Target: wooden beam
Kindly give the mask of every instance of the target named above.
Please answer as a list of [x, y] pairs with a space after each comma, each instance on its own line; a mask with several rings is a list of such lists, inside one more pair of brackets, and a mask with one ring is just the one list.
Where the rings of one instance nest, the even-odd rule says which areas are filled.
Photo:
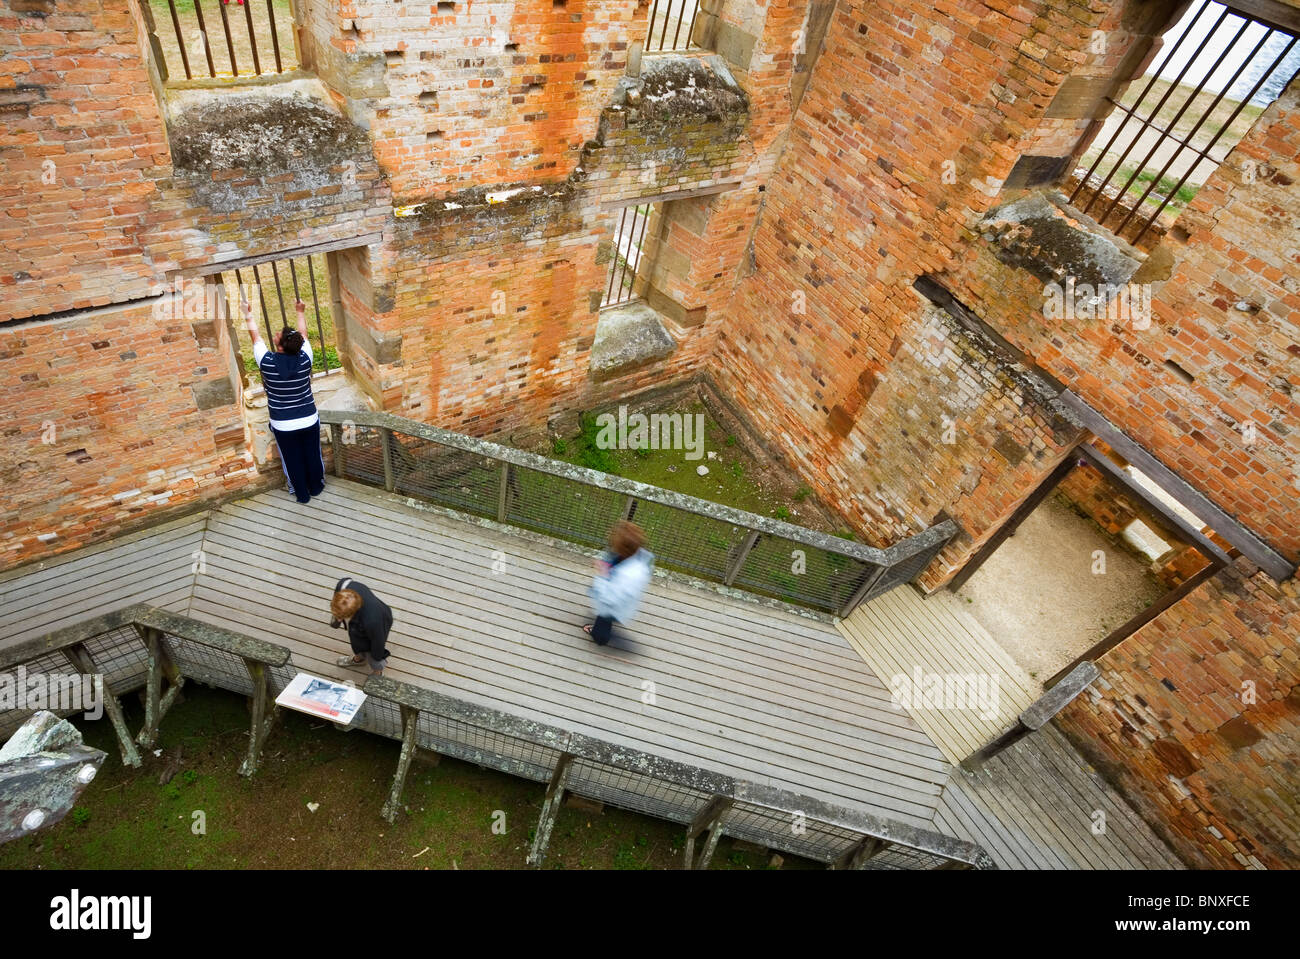
[[1057, 400], [1095, 435], [1218, 534], [1276, 581], [1283, 582], [1295, 574], [1296, 566], [1167, 467], [1074, 393], [1065, 390]]
[[890, 843], [877, 837], [868, 836], [857, 845], [840, 856], [829, 868], [839, 870], [857, 870], [864, 869], [868, 860], [882, 852], [889, 847]]
[[[710, 831], [712, 840], [717, 832], [717, 828], [724, 813], [732, 807], [735, 801], [730, 798], [716, 795], [701, 810], [687, 827], [684, 848], [684, 868], [688, 870], [698, 868], [694, 854], [695, 843], [698, 836], [706, 830]], [[706, 847], [706, 852], [711, 859], [712, 850]], [[707, 860], [701, 857], [707, 866]]]
[[668, 202], [724, 193], [742, 185], [742, 179], [726, 180], [713, 185], [689, 190], [663, 192], [651, 195], [607, 201], [601, 204], [601, 211], [607, 211], [659, 202]]
[[1300, 10], [1280, 0], [1225, 0], [1225, 5], [1235, 12], [1240, 13], [1276, 29], [1284, 30], [1294, 35], [1300, 35]]
[[[242, 269], [268, 262], [307, 256], [372, 245], [382, 242], [382, 233], [371, 233], [354, 237], [331, 241], [308, 246], [206, 264], [197, 270], [196, 275], [201, 276], [226, 270]], [[247, 78], [241, 78], [241, 82], [248, 82]]]
[[400, 707], [403, 732], [401, 748], [398, 763], [389, 797], [382, 810], [382, 815], [390, 824], [394, 822], [401, 807], [401, 796], [411, 763], [417, 749], [417, 737], [419, 710], [404, 705]]
[[119, 700], [110, 690], [106, 676], [99, 673], [90, 653], [80, 642], [66, 647], [62, 651], [65, 657], [74, 668], [83, 675], [89, 677], [99, 676], [102, 683], [103, 706], [116, 733], [124, 765], [139, 768], [142, 763], [140, 754], [129, 732]]
[[251, 777], [256, 772], [260, 759], [260, 753], [275, 718], [275, 707], [272, 702], [268, 709], [269, 695], [269, 686], [266, 665], [261, 662], [245, 657], [244, 662], [253, 683], [252, 712], [248, 752], [239, 770], [240, 776]]
[[527, 864], [535, 868], [540, 868], [545, 856], [564, 793], [564, 787], [574, 755], [566, 753], [561, 755], [557, 761], [546, 793], [531, 849], [527, 857]]

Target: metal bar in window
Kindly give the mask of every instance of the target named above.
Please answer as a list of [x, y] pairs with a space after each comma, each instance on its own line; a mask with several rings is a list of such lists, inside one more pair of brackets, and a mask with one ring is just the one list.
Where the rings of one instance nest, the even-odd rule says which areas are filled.
[[[1162, 144], [1164, 137], [1157, 137], [1148, 152], [1134, 169], [1098, 221], [1103, 223], [1148, 165]], [[1170, 129], [1175, 129], [1187, 109], [1200, 95], [1210, 77], [1223, 59], [1222, 53], [1197, 84], [1169, 123]], [[1198, 53], [1191, 58], [1180, 73], [1178, 78], [1166, 93], [1166, 98], [1175, 89], [1180, 87], [1182, 78], [1192, 66], [1200, 52], [1198, 48]], [[1243, 18], [1236, 34], [1224, 49], [1225, 53], [1231, 50], [1245, 30], [1249, 25], [1249, 21]], [[1204, 43], [1208, 43], [1210, 36], [1206, 36]], [[1159, 113], [1158, 108], [1152, 119]], [[1165, 102], [1163, 97], [1161, 103]]]
[[632, 282], [629, 286], [629, 299], [634, 293], [634, 289], [636, 277], [639, 267], [643, 242], [650, 214], [650, 208], [648, 205], [645, 210], [641, 215], [641, 230], [636, 245], [636, 263], [632, 265]]
[[691, 18], [690, 25], [687, 32], [687, 38], [686, 47], [689, 48], [693, 41], [693, 32], [700, 7], [700, 0], [695, 0], [694, 7]]
[[276, 291], [277, 298], [282, 318], [282, 325], [288, 327], [287, 313], [283, 301], [283, 292], [279, 278], [277, 265], [278, 261], [271, 261], [269, 264], [272, 270]]
[[613, 285], [618, 266], [619, 248], [619, 238], [622, 232], [622, 223], [626, 219], [627, 209], [625, 206], [622, 211], [620, 218], [620, 224], [614, 235], [613, 252], [608, 288], [606, 292], [605, 303], [608, 304], [612, 299]]
[[[1221, 128], [1206, 147], [1208, 152], [1231, 126], [1244, 108], [1255, 96], [1280, 63], [1284, 62], [1297, 42], [1297, 38], [1293, 36], [1288, 44], [1275, 60], [1272, 67], [1262, 73], [1259, 79], [1249, 93], [1239, 101], [1237, 106]], [[1134, 239], [1134, 243], [1141, 239], [1154, 223], [1161, 211], [1157, 210], [1144, 224]], [[1173, 188], [1170, 195], [1176, 195], [1196, 167], [1192, 164]]]
[[[1151, 128], [1159, 131], [1166, 140], [1176, 144], [1182, 149], [1212, 163], [1221, 163], [1223, 158], [1216, 158], [1208, 153], [1208, 151], [1196, 147], [1187, 140], [1181, 138], [1172, 132], [1161, 127], [1151, 124]], [[1130, 114], [1132, 111], [1108, 97], [1106, 100], [1122, 113]]]
[[678, 49], [678, 42], [680, 35], [682, 25], [685, 20], [686, 4], [689, 0], [682, 0], [682, 8], [677, 21], [677, 25], [674, 32], [673, 49]]
[[178, 46], [186, 77], [186, 79], [192, 79], [192, 74], [187, 53], [185, 40], [181, 28], [178, 15], [175, 4], [175, 0], [168, 0], [171, 18], [178, 42]]
[[252, 16], [252, 4], [246, 0], [243, 4], [247, 29], [249, 37], [254, 66], [254, 71], [255, 75], [261, 75], [260, 59], [258, 53], [254, 24]]
[[282, 74], [283, 70], [276, 26], [273, 4], [273, 0], [267, 0], [267, 5], [270, 21], [270, 28], [273, 46], [277, 72]]
[[267, 309], [263, 289], [258, 271], [257, 265], [255, 263], [252, 268], [255, 280], [255, 284], [257, 291], [268, 339], [268, 347], [274, 341], [269, 322], [269, 313]]
[[653, 37], [654, 27], [656, 20], [659, 0], [654, 0], [650, 14], [646, 42], [647, 50], [653, 50]]
[[325, 372], [328, 373], [330, 369], [327, 349], [323, 332], [323, 328], [317, 295], [311, 256], [307, 257], [308, 270], [313, 303], [321, 346], [321, 354]]
[[[1223, 87], [1207, 108], [1202, 111], [1196, 123], [1186, 136], [1191, 140], [1252, 61], [1269, 38], [1271, 31], [1266, 30], [1262, 38], [1248, 56], [1242, 59], [1231, 79]], [[1148, 196], [1162, 183], [1171, 166], [1183, 153], [1182, 149], [1172, 150], [1164, 164], [1135, 202], [1131, 204], [1127, 214], [1114, 231], [1121, 236], [1125, 228], [1146, 201]], [[1233, 48], [1250, 21], [1244, 21], [1242, 29], [1225, 50], [1216, 67], [1230, 56]], [[1157, 217], [1173, 199], [1181, 185], [1181, 180], [1179, 186], [1165, 195], [1164, 200], [1158, 204], [1155, 213]], [[1214, 70], [1207, 73], [1193, 98], [1197, 97]], [[1178, 119], [1184, 111], [1180, 110], [1179, 115], [1170, 124], [1170, 129], [1176, 128]], [[1175, 140], [1171, 135], [1156, 142], [1157, 147], [1164, 141]], [[1199, 159], [1188, 168], [1188, 174], [1199, 164]], [[1150, 157], [1142, 165], [1143, 170]], [[1190, 99], [1183, 109], [1191, 103]]]
[[[1171, 62], [1184, 42], [1192, 33], [1197, 21], [1210, 10], [1211, 4], [1207, 3], [1196, 15], [1181, 36], [1170, 48], [1167, 55], [1157, 65], [1152, 66], [1150, 79], [1132, 107], [1132, 113], [1126, 116], [1116, 129], [1070, 197], [1073, 203], [1085, 186], [1091, 183], [1094, 174], [1127, 126], [1129, 119], [1137, 119], [1139, 130], [1123, 153], [1117, 160], [1105, 180], [1095, 191], [1083, 208], [1086, 214], [1135, 145], [1141, 134], [1141, 128], [1159, 113], [1159, 104], [1147, 120], [1140, 119], [1138, 113], [1159, 78], [1164, 67]], [[1195, 60], [1195, 54], [1188, 62]], [[1170, 93], [1166, 91], [1165, 98]]]
[[671, 16], [672, 6], [672, 0], [668, 0], [668, 4], [664, 19], [658, 46], [657, 50], [664, 50], [664, 41], [666, 34], [668, 23]]
[[221, 18], [223, 30], [231, 63], [233, 76], [238, 76], [239, 72], [231, 34], [225, 2], [219, 2], [218, 7]]
[[194, 6], [200, 30], [200, 34], [211, 77], [216, 77], [216, 73], [203, 14], [201, 7], [201, 0], [194, 0]]

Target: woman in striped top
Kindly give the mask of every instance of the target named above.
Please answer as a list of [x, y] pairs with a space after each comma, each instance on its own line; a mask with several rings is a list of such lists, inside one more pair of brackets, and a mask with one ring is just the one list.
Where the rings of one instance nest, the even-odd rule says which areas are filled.
[[267, 394], [271, 430], [275, 438], [290, 493], [301, 503], [308, 503], [312, 496], [320, 495], [324, 486], [324, 467], [320, 444], [320, 424], [312, 391], [312, 352], [308, 341], [304, 301], [296, 301], [297, 329], [285, 328], [274, 337], [274, 352], [263, 343], [252, 314], [251, 304], [246, 300], [242, 303], [253, 347], [253, 353]]

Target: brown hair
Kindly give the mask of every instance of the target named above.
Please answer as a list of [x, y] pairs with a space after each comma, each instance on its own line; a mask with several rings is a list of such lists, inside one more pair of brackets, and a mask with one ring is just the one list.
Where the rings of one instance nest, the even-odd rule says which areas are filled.
[[304, 340], [301, 334], [297, 330], [287, 327], [285, 327], [280, 336], [280, 345], [284, 353], [291, 356], [297, 355], [301, 352]]
[[644, 531], [636, 524], [626, 520], [620, 520], [612, 529], [609, 538], [609, 546], [613, 553], [623, 559], [631, 557], [644, 545], [645, 539]]
[[344, 589], [334, 592], [330, 606], [331, 614], [337, 619], [343, 620], [352, 617], [361, 608], [363, 601], [361, 596], [355, 591], [348, 589]]

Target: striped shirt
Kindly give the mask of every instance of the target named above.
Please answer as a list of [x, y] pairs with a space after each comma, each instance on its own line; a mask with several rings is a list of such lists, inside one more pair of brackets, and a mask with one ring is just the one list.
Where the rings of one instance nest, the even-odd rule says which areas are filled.
[[300, 352], [292, 356], [270, 350], [260, 340], [253, 351], [267, 396], [271, 427], [281, 431], [290, 431], [309, 427], [319, 422], [312, 392], [312, 354], [310, 346], [305, 341]]

